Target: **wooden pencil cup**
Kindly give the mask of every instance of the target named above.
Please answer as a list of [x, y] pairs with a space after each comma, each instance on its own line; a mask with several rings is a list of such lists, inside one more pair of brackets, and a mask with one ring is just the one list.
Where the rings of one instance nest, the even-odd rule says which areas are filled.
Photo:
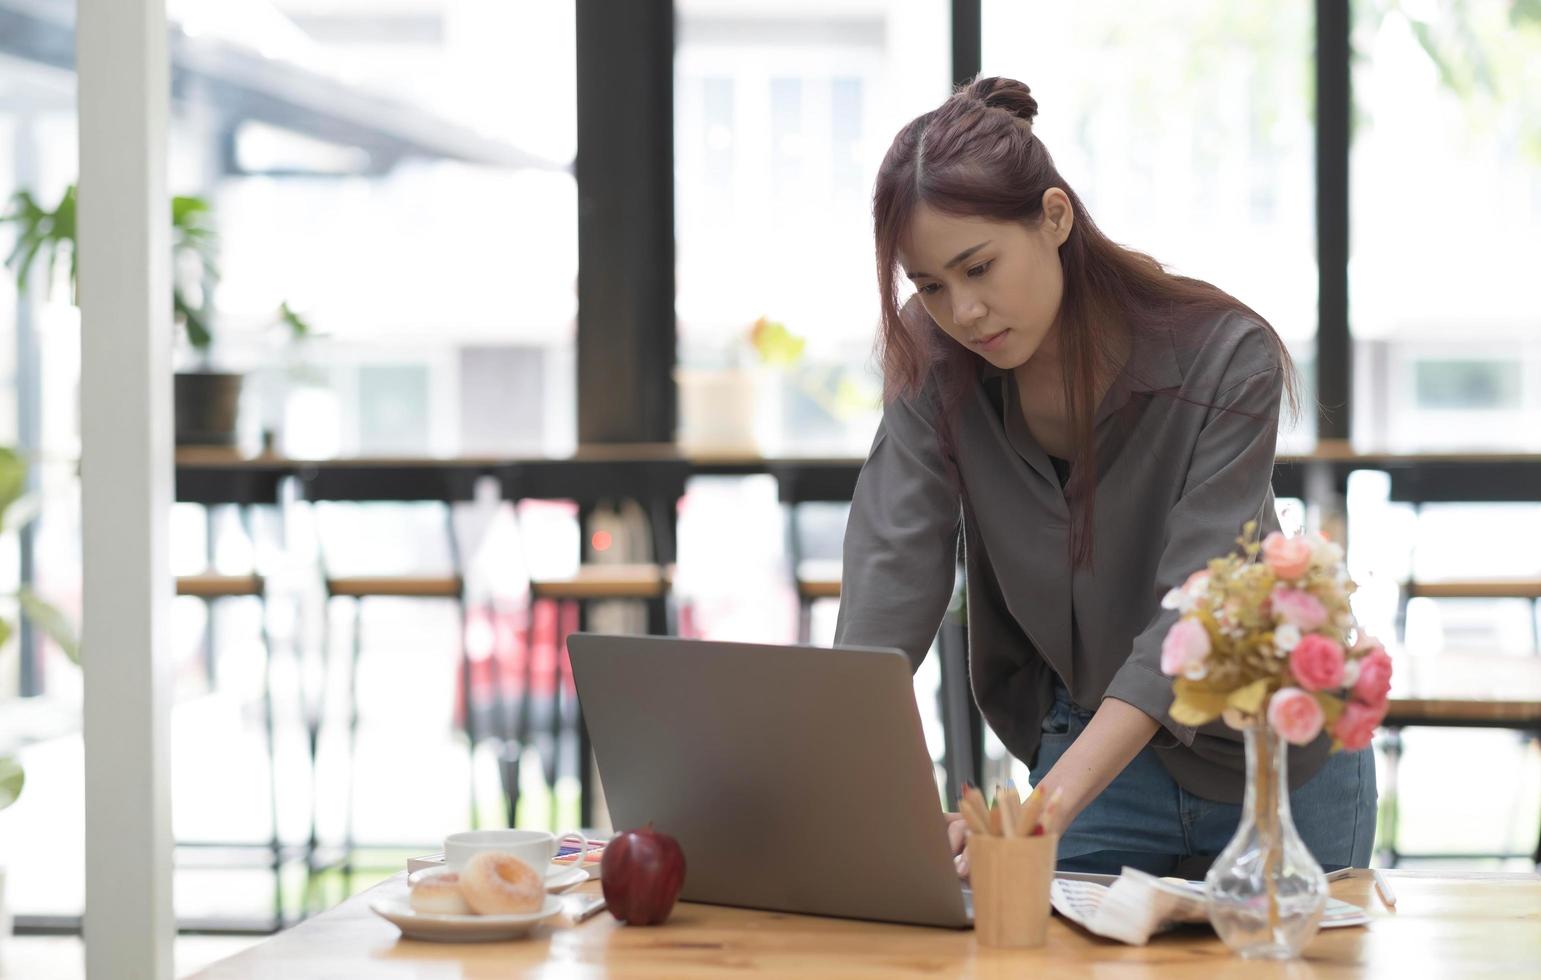
[[1030, 837], [1003, 837], [970, 833], [967, 848], [974, 909], [974, 925], [978, 941], [982, 946], [1016, 948], [1035, 947], [1044, 945], [1050, 913], [1050, 886], [1055, 869], [1058, 835]]

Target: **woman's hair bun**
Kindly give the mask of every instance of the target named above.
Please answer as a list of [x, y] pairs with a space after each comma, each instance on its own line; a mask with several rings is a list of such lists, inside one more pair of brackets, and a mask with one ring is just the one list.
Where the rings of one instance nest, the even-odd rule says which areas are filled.
[[988, 107], [1004, 109], [1019, 119], [1032, 123], [1038, 112], [1038, 104], [1027, 85], [1015, 79], [996, 76], [978, 77], [967, 85], [965, 91], [968, 97], [978, 100]]

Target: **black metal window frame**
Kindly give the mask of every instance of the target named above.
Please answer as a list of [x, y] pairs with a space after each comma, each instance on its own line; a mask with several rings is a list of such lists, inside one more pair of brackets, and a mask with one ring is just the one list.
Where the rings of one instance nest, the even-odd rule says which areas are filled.
[[[677, 37], [672, 0], [636, 0], [624, 4], [579, 0], [577, 7], [578, 153], [576, 167], [579, 199], [578, 438], [580, 443], [665, 443], [673, 440], [675, 402], [673, 53]], [[1316, 381], [1319, 440], [1348, 440], [1351, 431], [1352, 347], [1348, 319], [1348, 186], [1351, 131], [1350, 0], [1315, 0], [1315, 139], [1316, 245], [1319, 282]], [[982, 0], [951, 0], [951, 76], [957, 84], [981, 71]]]

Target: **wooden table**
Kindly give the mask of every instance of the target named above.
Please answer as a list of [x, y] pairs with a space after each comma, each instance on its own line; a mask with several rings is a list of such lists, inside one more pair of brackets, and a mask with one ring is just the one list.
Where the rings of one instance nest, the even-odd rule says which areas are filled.
[[1397, 894], [1397, 909], [1388, 911], [1376, 898], [1367, 872], [1332, 883], [1334, 896], [1369, 909], [1371, 926], [1321, 931], [1306, 949], [1303, 967], [1236, 959], [1208, 930], [1193, 929], [1157, 937], [1145, 948], [1098, 939], [1054, 917], [1045, 948], [1020, 951], [979, 948], [973, 932], [890, 925], [682, 903], [663, 927], [623, 927], [605, 912], [573, 928], [561, 920], [523, 940], [485, 944], [446, 945], [402, 940], [396, 928], [367, 910], [381, 889], [405, 889], [402, 875], [196, 975], [201, 980], [360, 978], [472, 980], [518, 976], [569, 977], [878, 976], [973, 977], [1114, 976], [1118, 978], [1272, 976], [1450, 977], [1480, 973], [1509, 976], [1541, 976], [1541, 876], [1530, 874], [1385, 872]]

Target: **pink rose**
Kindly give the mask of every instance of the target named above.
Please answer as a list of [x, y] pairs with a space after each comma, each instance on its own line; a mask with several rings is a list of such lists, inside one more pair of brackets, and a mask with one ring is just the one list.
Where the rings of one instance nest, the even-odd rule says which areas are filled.
[[1311, 558], [1311, 544], [1304, 538], [1297, 537], [1289, 538], [1276, 531], [1266, 536], [1262, 543], [1262, 551], [1265, 562], [1277, 577], [1290, 580], [1297, 579], [1309, 569]]
[[1272, 609], [1276, 616], [1284, 622], [1295, 626], [1303, 632], [1315, 630], [1326, 622], [1327, 612], [1324, 605], [1314, 596], [1304, 590], [1276, 587], [1271, 595]]
[[1381, 706], [1387, 699], [1391, 685], [1392, 665], [1391, 658], [1382, 647], [1376, 646], [1358, 661], [1359, 671], [1353, 690], [1354, 697], [1370, 706]]
[[1267, 711], [1268, 724], [1287, 742], [1297, 745], [1307, 745], [1321, 732], [1324, 721], [1324, 714], [1315, 697], [1300, 688], [1288, 687], [1277, 691], [1270, 700]]
[[1367, 747], [1371, 742], [1375, 730], [1386, 714], [1387, 706], [1384, 701], [1379, 705], [1369, 705], [1356, 700], [1350, 700], [1345, 706], [1334, 727], [1333, 734], [1346, 749], [1357, 750]]
[[1336, 641], [1319, 634], [1311, 634], [1302, 638], [1290, 653], [1290, 668], [1298, 684], [1310, 692], [1341, 687], [1344, 667], [1344, 650]]
[[1163, 642], [1161, 664], [1162, 672], [1169, 676], [1177, 676], [1185, 673], [1189, 668], [1202, 664], [1210, 652], [1211, 644], [1208, 634], [1202, 624], [1195, 620], [1184, 618], [1177, 621], [1169, 630]]

